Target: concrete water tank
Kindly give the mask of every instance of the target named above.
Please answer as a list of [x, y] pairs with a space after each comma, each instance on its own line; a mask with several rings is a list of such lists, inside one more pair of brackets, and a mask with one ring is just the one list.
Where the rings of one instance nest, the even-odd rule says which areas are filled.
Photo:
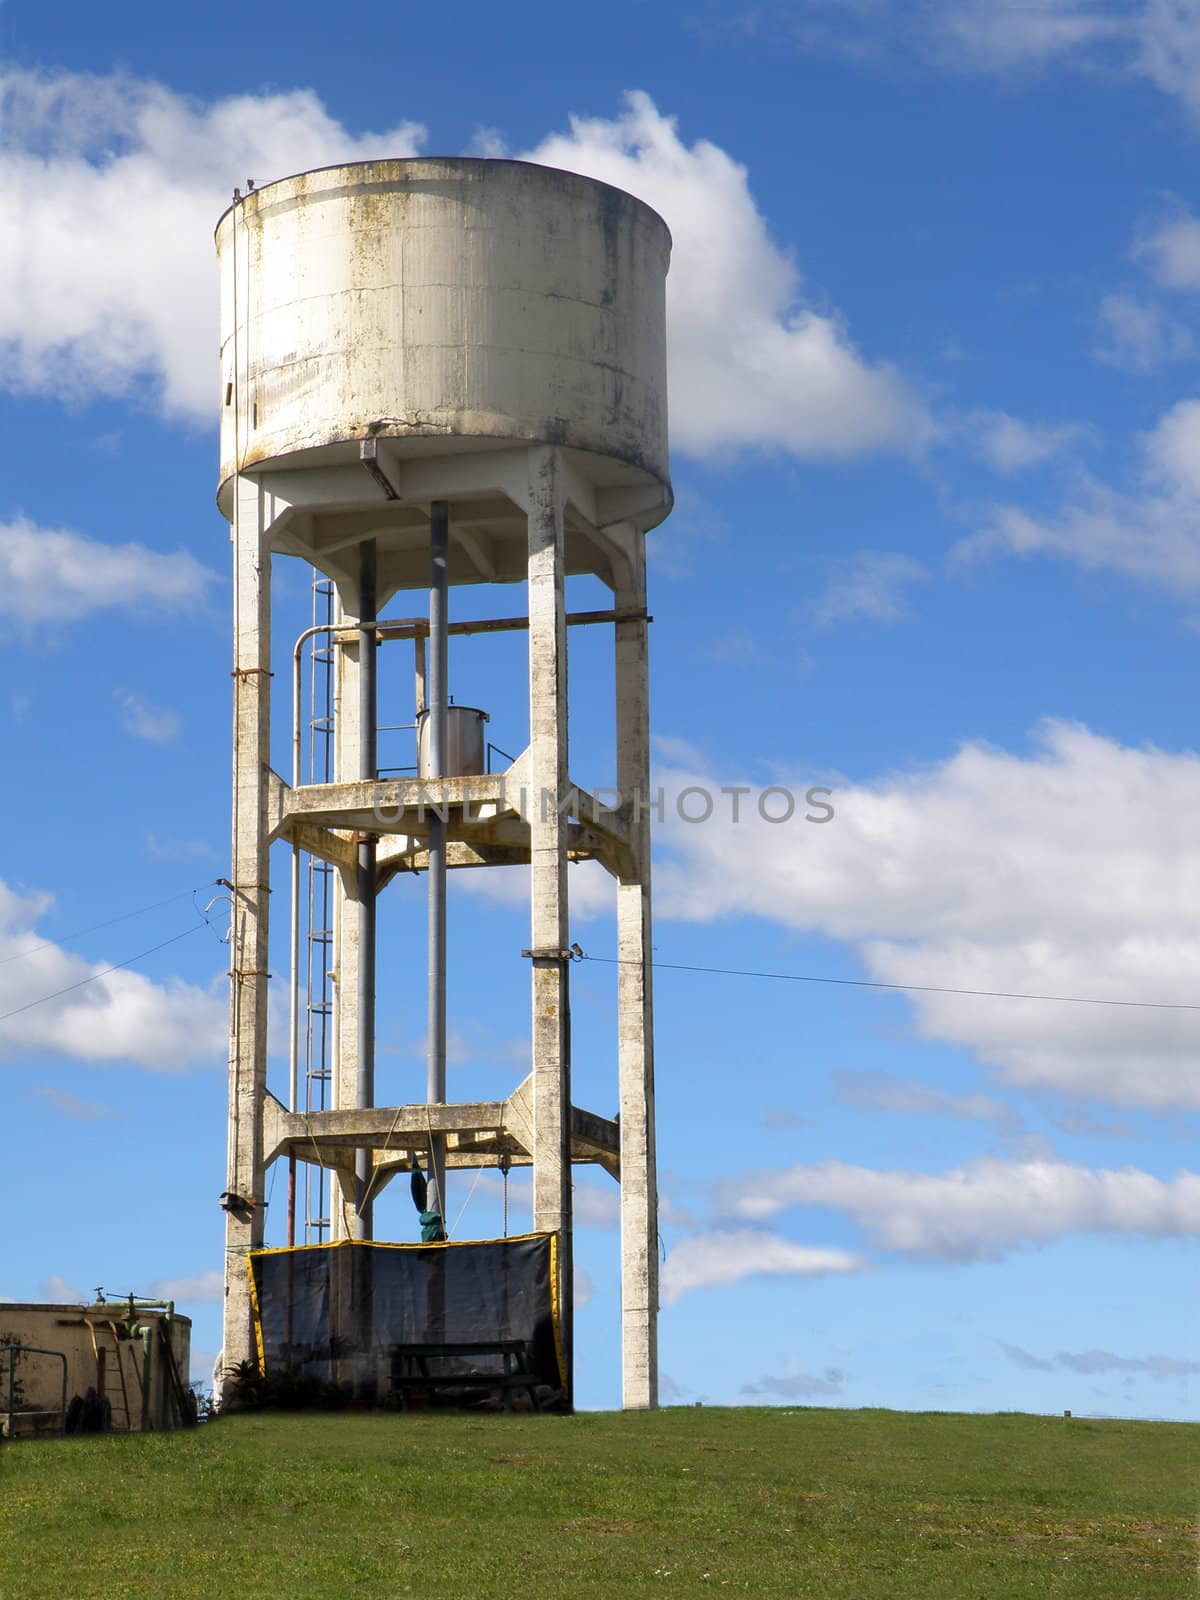
[[[283, 179], [250, 193], [223, 215], [216, 232], [222, 289], [222, 417], [219, 503], [231, 515], [234, 471], [246, 472], [304, 512], [280, 520], [274, 547], [304, 556], [338, 577], [340, 552], [368, 535], [380, 538], [380, 591], [427, 583], [426, 559], [405, 560], [405, 548], [428, 547], [427, 516], [417, 516], [404, 491], [390, 505], [361, 462], [362, 441], [372, 441], [396, 473], [413, 461], [544, 443], [562, 446], [588, 494], [587, 519], [594, 527], [630, 519], [644, 531], [669, 513], [664, 303], [671, 237], [661, 218], [643, 202], [608, 185], [556, 169], [515, 161], [431, 158], [348, 164]], [[463, 488], [462, 538], [451, 549], [450, 582], [513, 580], [524, 576], [524, 532], [485, 472]], [[592, 552], [568, 550], [568, 570], [595, 570]]]

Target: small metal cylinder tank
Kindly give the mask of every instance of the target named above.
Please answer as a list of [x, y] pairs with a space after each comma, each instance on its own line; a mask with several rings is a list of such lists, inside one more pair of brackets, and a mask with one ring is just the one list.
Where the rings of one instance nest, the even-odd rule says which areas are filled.
[[488, 714], [478, 709], [459, 705], [450, 705], [446, 708], [445, 771], [436, 775], [432, 770], [430, 756], [431, 713], [427, 708], [417, 716], [418, 775], [421, 779], [481, 775], [485, 773], [486, 759], [484, 727], [489, 720]]
[[553, 444], [589, 454], [596, 466], [584, 472], [605, 488], [658, 482], [666, 492], [661, 516], [669, 509], [664, 302], [671, 236], [658, 214], [631, 195], [575, 174], [524, 162], [435, 158], [358, 163], [301, 174], [256, 189], [223, 215], [216, 232], [222, 287], [221, 503], [226, 512], [234, 470], [331, 465], [354, 458], [346, 446], [374, 437], [415, 456], [494, 447], [500, 442]]

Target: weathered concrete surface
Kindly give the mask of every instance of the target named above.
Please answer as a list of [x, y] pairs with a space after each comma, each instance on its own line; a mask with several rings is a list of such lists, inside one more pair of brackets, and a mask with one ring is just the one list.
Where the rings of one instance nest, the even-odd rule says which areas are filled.
[[230, 938], [231, 1022], [226, 1193], [238, 1198], [226, 1209], [224, 1362], [227, 1369], [253, 1356], [252, 1318], [245, 1255], [262, 1244], [264, 1225], [264, 1170], [262, 1158], [260, 1108], [266, 1085], [269, 961], [269, 866], [268, 821], [270, 709], [270, 560], [268, 537], [270, 510], [259, 487], [241, 479], [233, 535], [234, 581], [234, 740], [231, 934]]
[[[633, 826], [632, 865], [618, 881], [618, 1004], [620, 1104], [623, 1402], [626, 1408], [655, 1407], [658, 1402], [657, 1336], [659, 1248], [655, 1139], [655, 1110], [651, 952], [650, 811], [645, 805]], [[616, 625], [615, 658], [617, 697], [618, 785], [624, 796], [650, 793], [650, 738], [648, 688], [648, 630], [645, 621], [627, 621]], [[617, 591], [617, 607], [641, 611], [645, 605], [644, 545], [639, 541], [626, 587]]]
[[[422, 791], [450, 800], [449, 865], [531, 864], [531, 1076], [502, 1103], [444, 1108], [450, 1166], [532, 1163], [535, 1227], [558, 1231], [569, 1339], [572, 1161], [596, 1161], [622, 1180], [622, 1332], [626, 1406], [656, 1404], [657, 1198], [655, 1179], [648, 812], [631, 812], [630, 793], [649, 789], [644, 537], [671, 509], [666, 443], [663, 293], [669, 241], [661, 221], [639, 202], [592, 181], [523, 163], [435, 160], [359, 164], [283, 180], [242, 200], [219, 225], [225, 377], [220, 503], [236, 519], [234, 890], [229, 1189], [246, 1202], [228, 1217], [227, 1359], [250, 1353], [243, 1253], [261, 1239], [265, 1168], [274, 1155], [304, 1156], [302, 1138], [265, 1090], [268, 855], [271, 840], [285, 840], [335, 865], [333, 1109], [308, 1130], [310, 1149], [331, 1171], [334, 1234], [361, 1232], [353, 1207], [356, 1153], [370, 1151], [372, 1193], [430, 1136], [430, 1111], [360, 1105], [364, 1066], [357, 1058], [357, 855], [363, 833], [377, 836], [374, 883], [429, 867], [428, 832], [419, 814]], [[334, 580], [351, 623], [363, 540], [377, 542], [379, 604], [397, 589], [428, 584], [430, 501], [448, 503], [450, 583], [528, 584], [530, 746], [505, 777], [371, 782], [359, 758], [356, 642], [338, 643], [334, 784], [290, 788], [267, 769], [270, 552], [305, 557]], [[570, 1106], [567, 861], [597, 858], [617, 881], [620, 1126]], [[625, 802], [609, 817], [552, 803], [568, 794], [565, 576], [592, 573], [615, 591], [618, 782]]]
[[[626, 476], [667, 482], [665, 283], [671, 239], [662, 218], [631, 195], [581, 176], [527, 163], [459, 158], [418, 158], [343, 165], [280, 180], [245, 196], [218, 224], [223, 372], [231, 383], [235, 337], [245, 362], [243, 471], [267, 460], [278, 466], [304, 452], [370, 436], [396, 440], [463, 439], [471, 450], [488, 440], [565, 445], [632, 469]], [[222, 408], [222, 497], [233, 479], [232, 404]]]
[[[9, 1360], [2, 1347], [17, 1344], [60, 1352], [67, 1359], [67, 1399], [84, 1396], [89, 1387], [110, 1400], [113, 1431], [139, 1431], [143, 1424], [142, 1389], [144, 1350], [141, 1337], [127, 1338], [126, 1308], [119, 1303], [84, 1305], [28, 1303], [0, 1304], [0, 1410], [7, 1413]], [[29, 1354], [17, 1356], [14, 1433], [57, 1433], [62, 1391], [62, 1365], [54, 1358]], [[159, 1347], [157, 1326], [165, 1321], [164, 1312], [137, 1308], [137, 1323], [154, 1327], [148, 1423], [157, 1432], [177, 1426], [166, 1362]], [[172, 1351], [183, 1384], [189, 1381], [191, 1319], [177, 1314], [168, 1323]]]
[[[557, 805], [537, 805], [529, 817], [531, 862], [533, 1229], [559, 1233], [560, 1303], [564, 1308], [564, 1360], [571, 1371], [572, 1201], [569, 1140], [570, 1088], [568, 981], [567, 823]], [[530, 788], [535, 797], [562, 795], [568, 785], [567, 670], [563, 554], [563, 507], [557, 451], [537, 447], [529, 452], [528, 564], [530, 737], [529, 754]]]

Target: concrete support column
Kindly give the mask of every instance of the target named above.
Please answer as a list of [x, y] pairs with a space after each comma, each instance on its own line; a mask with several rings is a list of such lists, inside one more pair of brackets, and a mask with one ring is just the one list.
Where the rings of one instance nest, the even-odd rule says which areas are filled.
[[[357, 898], [357, 869], [338, 871], [331, 879], [336, 978], [333, 987], [334, 1014], [331, 1095], [332, 1109], [349, 1110], [357, 1107], [359, 1090], [358, 1013], [360, 987], [360, 934]], [[335, 648], [335, 728], [333, 781], [349, 782], [359, 777], [361, 761], [360, 717], [360, 635], [344, 632]], [[367, 1235], [356, 1207], [357, 1182], [352, 1173], [330, 1173], [330, 1239], [363, 1238]], [[359, 620], [357, 586], [338, 584], [337, 621], [348, 630]]]
[[[645, 620], [616, 623], [617, 781], [624, 802], [633, 798], [634, 871], [618, 881], [618, 987], [623, 1406], [629, 1410], [658, 1406], [657, 1322], [659, 1262], [655, 1130], [651, 950], [650, 781], [648, 630]], [[619, 611], [645, 612], [646, 602], [644, 542], [635, 538], [630, 576], [615, 592], [615, 605]]]
[[567, 664], [565, 619], [563, 493], [558, 452], [554, 447], [537, 446], [529, 450], [528, 567], [530, 722], [530, 790], [533, 1126], [533, 1225], [535, 1230], [557, 1232], [563, 1339], [570, 1393], [572, 1314], [569, 1019], [568, 1012], [567, 816], [558, 803], [567, 794]]
[[229, 1066], [229, 1126], [226, 1185], [227, 1199], [223, 1365], [226, 1370], [255, 1357], [246, 1252], [262, 1245], [264, 1229], [264, 1180], [260, 1109], [266, 1085], [269, 909], [267, 823], [270, 681], [270, 561], [266, 496], [244, 478], [237, 484], [238, 510], [234, 526], [233, 803], [231, 874], [233, 884], [230, 939], [231, 1023]]

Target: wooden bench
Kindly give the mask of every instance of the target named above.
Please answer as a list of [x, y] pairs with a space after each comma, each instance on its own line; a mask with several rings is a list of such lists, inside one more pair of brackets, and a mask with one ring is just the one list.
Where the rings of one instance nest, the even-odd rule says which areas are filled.
[[[529, 1369], [527, 1340], [491, 1340], [392, 1345], [390, 1352], [393, 1365], [391, 1385], [400, 1395], [402, 1409], [408, 1410], [408, 1395], [413, 1391], [461, 1388], [496, 1389], [501, 1390], [505, 1412], [511, 1412], [513, 1390], [526, 1389], [533, 1410], [538, 1408], [535, 1390], [538, 1376]], [[488, 1356], [501, 1357], [503, 1371], [499, 1372], [431, 1372], [429, 1364], [442, 1359], [467, 1359]]]

